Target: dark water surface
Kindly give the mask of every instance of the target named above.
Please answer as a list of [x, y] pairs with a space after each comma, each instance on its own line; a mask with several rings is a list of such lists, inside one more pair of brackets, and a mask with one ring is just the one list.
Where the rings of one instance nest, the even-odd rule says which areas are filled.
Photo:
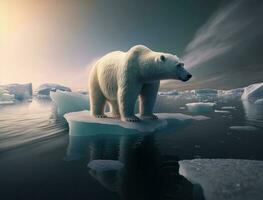
[[[183, 159], [206, 158], [231, 158], [263, 160], [263, 105], [257, 105], [237, 100], [225, 101], [217, 101], [215, 108], [219, 110], [224, 106], [231, 106], [228, 113], [209, 112], [201, 114], [212, 118], [204, 121], [196, 121], [182, 125], [166, 133], [154, 133], [143, 135], [111, 135], [105, 134], [87, 137], [69, 137], [67, 124], [62, 117], [57, 116], [54, 105], [49, 101], [34, 100], [30, 102], [0, 107], [0, 199], [6, 200], [13, 199], [87, 199], [91, 200], [132, 199], [197, 199], [204, 199], [201, 187], [191, 183], [178, 173], [179, 166], [178, 161]], [[190, 113], [182, 107], [187, 102], [175, 98], [159, 97], [156, 107], [156, 112], [178, 112], [194, 115], [201, 113]], [[229, 126], [242, 126], [245, 125], [255, 126], [257, 130], [247, 131], [231, 130]], [[100, 165], [93, 167], [86, 166], [93, 160], [100, 160]]]

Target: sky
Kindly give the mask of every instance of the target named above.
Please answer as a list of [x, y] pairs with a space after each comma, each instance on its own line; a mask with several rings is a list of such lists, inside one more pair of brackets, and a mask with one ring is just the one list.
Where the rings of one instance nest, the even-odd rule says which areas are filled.
[[205, 88], [210, 87], [224, 89], [244, 86], [251, 83], [263, 81], [262, 53], [263, 27], [261, 21], [263, 14], [263, 2], [259, 0], [226, 1], [222, 0], [169, 0], [163, 1], [146, 0], [47, 0], [43, 1], [37, 0], [0, 0], [0, 84], [32, 82], [34, 87], [47, 82], [59, 83], [75, 89], [82, 88], [87, 88], [88, 70], [91, 63], [108, 52], [116, 50], [126, 51], [135, 44], [143, 44], [154, 50], [176, 54], [184, 60], [186, 68], [194, 75], [190, 82], [184, 83], [177, 81], [166, 81], [162, 82], [161, 90], [180, 89]]

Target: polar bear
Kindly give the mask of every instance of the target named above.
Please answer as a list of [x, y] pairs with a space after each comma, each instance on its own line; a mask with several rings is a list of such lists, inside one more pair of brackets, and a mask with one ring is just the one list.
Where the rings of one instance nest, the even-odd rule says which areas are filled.
[[145, 46], [141, 45], [136, 45], [128, 50], [127, 52], [115, 51], [107, 54], [98, 60], [93, 66], [89, 75], [89, 85], [90, 105], [91, 113], [94, 117], [101, 118], [107, 117], [105, 114], [105, 104], [109, 102], [110, 112], [109, 116], [115, 118], [120, 118], [122, 121], [135, 122], [139, 121], [139, 118], [135, 116], [134, 111], [135, 104], [139, 96], [139, 109], [141, 118], [152, 119], [158, 119], [153, 113], [153, 110], [161, 80], [173, 79], [187, 81], [193, 76], [189, 72], [184, 69], [184, 65], [176, 55], [153, 51]]

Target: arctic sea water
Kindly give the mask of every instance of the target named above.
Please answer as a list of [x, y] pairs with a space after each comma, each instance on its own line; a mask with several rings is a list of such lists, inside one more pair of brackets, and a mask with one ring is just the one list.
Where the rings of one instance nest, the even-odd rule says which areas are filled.
[[[61, 115], [58, 115], [56, 107], [51, 100], [32, 99], [34, 101], [0, 106], [0, 196], [4, 199], [22, 199], [26, 198], [45, 199], [170, 199], [206, 199], [206, 189], [201, 185], [193, 183], [179, 173], [179, 161], [189, 159], [230, 159], [263, 160], [263, 105], [242, 101], [238, 98], [225, 99], [211, 96], [205, 99], [179, 98], [175, 95], [160, 94], [154, 112], [171, 113], [183, 113], [189, 115], [203, 115], [211, 118], [203, 121], [195, 121], [179, 125], [165, 132], [158, 132], [140, 135], [110, 135], [106, 132], [96, 136], [78, 137], [69, 137], [68, 132], [68, 125]], [[249, 172], [245, 176], [251, 176], [251, 179], [260, 179]], [[221, 184], [227, 183], [227, 177], [221, 177]], [[203, 101], [196, 106], [193, 103]], [[240, 193], [244, 192], [240, 186]]]

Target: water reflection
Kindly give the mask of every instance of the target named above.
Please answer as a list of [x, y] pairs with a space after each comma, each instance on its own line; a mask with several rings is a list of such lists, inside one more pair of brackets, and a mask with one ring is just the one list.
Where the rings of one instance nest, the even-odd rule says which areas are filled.
[[82, 158], [87, 160], [89, 173], [104, 187], [113, 192], [117, 192], [122, 199], [141, 199], [145, 200], [150, 199], [203, 199], [202, 193], [200, 187], [192, 184], [178, 173], [179, 168], [177, 156], [163, 154], [159, 149], [153, 134], [144, 136], [138, 135], [117, 136], [115, 135], [105, 135], [89, 137], [71, 136], [65, 159], [70, 160], [78, 159]]
[[258, 126], [263, 127], [263, 104], [255, 104], [254, 102], [246, 101], [242, 101], [242, 102], [245, 112], [246, 120], [247, 118], [248, 122], [254, 125]]

